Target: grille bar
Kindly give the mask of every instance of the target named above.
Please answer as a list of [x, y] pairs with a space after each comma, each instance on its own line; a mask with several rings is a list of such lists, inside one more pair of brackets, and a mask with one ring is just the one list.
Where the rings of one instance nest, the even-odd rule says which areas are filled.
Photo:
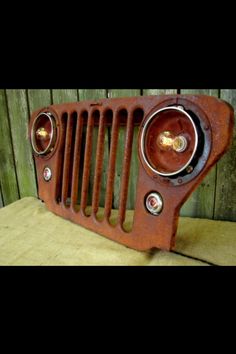
[[77, 203], [78, 194], [79, 176], [79, 170], [81, 155], [82, 136], [83, 128], [83, 124], [84, 120], [83, 115], [80, 111], [80, 113], [77, 119], [76, 133], [75, 142], [74, 152], [73, 167], [72, 179], [71, 194], [71, 206], [74, 211], [75, 211], [75, 207]]
[[101, 185], [102, 169], [104, 152], [105, 134], [105, 116], [104, 111], [101, 116], [100, 121], [98, 133], [97, 149], [96, 154], [96, 158], [95, 171], [93, 187], [92, 204], [92, 213], [95, 214], [97, 213], [99, 205], [99, 200]]
[[69, 176], [70, 168], [71, 152], [72, 144], [73, 124], [72, 115], [69, 115], [67, 120], [66, 129], [65, 149], [64, 154], [64, 162], [62, 180], [62, 191], [61, 200], [63, 205], [66, 206], [66, 201], [68, 196], [69, 184]]
[[60, 118], [61, 120], [61, 142], [60, 153], [62, 158], [58, 161], [56, 168], [58, 176], [56, 183], [55, 194], [55, 198], [56, 203], [60, 203], [61, 201], [62, 193], [62, 189], [63, 169], [64, 162], [65, 146], [66, 133], [67, 121], [67, 113], [63, 113]]
[[124, 157], [123, 161], [122, 170], [121, 184], [119, 200], [119, 209], [118, 220], [120, 224], [121, 225], [122, 225], [125, 219], [126, 208], [128, 192], [130, 170], [132, 151], [132, 147], [134, 131], [134, 122], [133, 117], [134, 119], [133, 113], [129, 113], [129, 115], [127, 121], [127, 125], [125, 143]]
[[113, 192], [115, 173], [115, 167], [116, 159], [117, 147], [119, 132], [119, 119], [118, 112], [116, 112], [113, 118], [112, 124], [111, 141], [110, 148], [109, 161], [108, 170], [107, 183], [106, 190], [105, 205], [104, 214], [106, 219], [109, 219], [111, 212], [112, 206]]
[[83, 215], [85, 214], [85, 210], [87, 203], [88, 192], [89, 182], [90, 167], [92, 154], [92, 146], [93, 136], [94, 116], [94, 111], [93, 113], [89, 115], [87, 128], [86, 139], [85, 149], [84, 158], [83, 177], [82, 178], [81, 199], [80, 210]]

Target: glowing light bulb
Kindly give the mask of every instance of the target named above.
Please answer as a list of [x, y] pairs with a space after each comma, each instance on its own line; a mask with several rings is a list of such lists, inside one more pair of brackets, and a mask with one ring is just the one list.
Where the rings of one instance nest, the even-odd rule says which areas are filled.
[[171, 150], [171, 149], [177, 152], [182, 152], [186, 150], [187, 146], [187, 141], [185, 137], [181, 135], [176, 136], [172, 133], [169, 131], [165, 131], [161, 133], [160, 133], [157, 138], [157, 145], [162, 149], [167, 150]]
[[37, 129], [36, 134], [37, 139], [42, 140], [48, 140], [50, 138], [49, 134], [45, 128], [43, 127], [41, 127]]

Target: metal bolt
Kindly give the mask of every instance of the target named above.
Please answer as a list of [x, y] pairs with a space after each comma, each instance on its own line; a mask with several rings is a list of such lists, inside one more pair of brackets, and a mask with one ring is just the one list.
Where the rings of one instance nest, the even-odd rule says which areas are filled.
[[188, 167], [187, 165], [186, 171], [187, 173], [191, 173], [193, 170], [193, 168], [190, 164]]
[[156, 192], [151, 192], [146, 198], [145, 204], [147, 209], [150, 213], [154, 215], [158, 215], [162, 210], [163, 206], [163, 202], [162, 198], [160, 194]]
[[45, 181], [49, 181], [51, 179], [52, 175], [51, 169], [49, 167], [45, 167], [43, 173], [43, 177]]

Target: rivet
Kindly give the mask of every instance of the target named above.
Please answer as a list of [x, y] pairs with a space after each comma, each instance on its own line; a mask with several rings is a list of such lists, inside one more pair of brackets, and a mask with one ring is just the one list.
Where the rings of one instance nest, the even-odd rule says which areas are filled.
[[193, 168], [190, 164], [188, 167], [187, 165], [186, 171], [187, 173], [191, 173], [193, 170]]

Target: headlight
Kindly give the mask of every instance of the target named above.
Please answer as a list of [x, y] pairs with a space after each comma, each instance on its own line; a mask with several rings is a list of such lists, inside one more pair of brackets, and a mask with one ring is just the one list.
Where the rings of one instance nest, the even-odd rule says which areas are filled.
[[32, 126], [31, 133], [31, 141], [32, 147], [35, 153], [39, 155], [45, 155], [49, 153], [53, 150], [56, 140], [56, 125], [55, 120], [51, 113], [46, 112], [48, 113], [43, 112], [45, 113], [40, 113], [35, 119]]
[[141, 137], [141, 150], [142, 156], [145, 162], [152, 171], [162, 176], [173, 176], [177, 175], [186, 169], [190, 164], [195, 154], [198, 144], [198, 133], [194, 122], [190, 115], [181, 107], [177, 106], [171, 106], [160, 109], [152, 114], [147, 120], [144, 125]]

